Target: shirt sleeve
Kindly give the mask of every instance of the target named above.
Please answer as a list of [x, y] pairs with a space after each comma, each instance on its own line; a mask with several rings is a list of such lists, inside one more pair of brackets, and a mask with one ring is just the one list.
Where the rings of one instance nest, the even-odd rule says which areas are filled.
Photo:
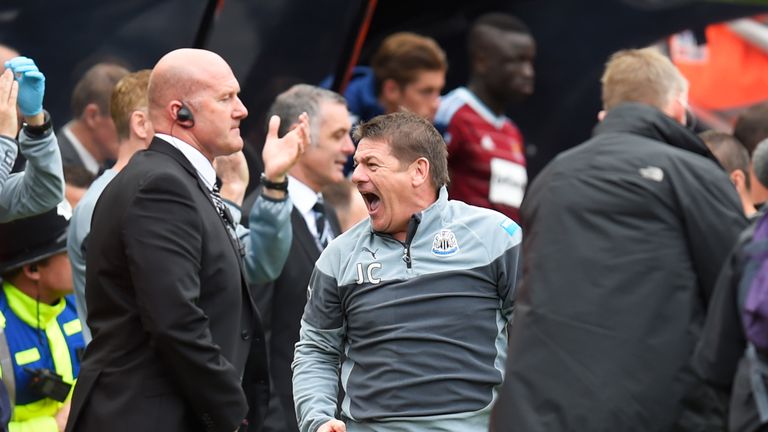
[[300, 338], [296, 346], [293, 364], [293, 392], [300, 432], [314, 432], [324, 423], [334, 418], [336, 411], [337, 403], [340, 361], [346, 332], [336, 280], [332, 277], [323, 273], [316, 267], [311, 276], [307, 303], [301, 323]]
[[64, 199], [64, 184], [61, 154], [54, 133], [40, 138], [31, 139], [22, 128], [20, 135], [21, 152], [26, 157], [28, 162], [26, 170], [22, 173], [9, 174], [4, 185], [0, 179], [0, 222], [4, 222], [41, 213], [53, 208]]
[[[238, 225], [237, 230], [238, 235], [245, 248], [245, 255], [244, 260], [246, 275], [250, 284], [260, 284], [272, 281], [280, 275], [289, 253], [292, 240], [292, 230], [290, 220], [290, 216], [293, 205], [289, 197], [284, 200], [274, 200], [260, 195], [255, 201], [249, 217], [249, 229]], [[234, 220], [240, 220], [236, 216]], [[239, 217], [239, 212], [235, 215]]]

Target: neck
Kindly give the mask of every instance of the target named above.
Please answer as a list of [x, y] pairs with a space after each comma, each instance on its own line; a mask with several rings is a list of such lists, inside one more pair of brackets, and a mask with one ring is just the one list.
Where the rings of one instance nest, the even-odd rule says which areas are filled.
[[78, 120], [71, 123], [70, 130], [80, 142], [87, 151], [101, 164], [103, 164], [105, 159], [102, 155], [87, 127], [80, 121]]
[[46, 290], [40, 289], [38, 285], [33, 282], [28, 280], [17, 279], [11, 282], [17, 289], [29, 297], [35, 299], [44, 304], [53, 305], [59, 301], [59, 297], [54, 295]]
[[303, 167], [297, 164], [289, 171], [289, 174], [297, 180], [306, 185], [316, 193], [320, 193], [322, 189], [322, 186], [310, 180], [307, 175]]
[[387, 114], [399, 111], [399, 107], [396, 103], [391, 103], [383, 98], [382, 96], [379, 96], [378, 100], [380, 105], [383, 107], [385, 114]]
[[476, 78], [472, 78], [467, 86], [468, 89], [495, 114], [500, 115], [504, 113], [505, 101], [496, 98], [493, 92], [488, 91], [485, 85], [481, 81]]
[[112, 168], [116, 172], [118, 172], [124, 168], [135, 153], [146, 148], [146, 146], [143, 140], [136, 138], [128, 138], [126, 141], [120, 141], [117, 160]]

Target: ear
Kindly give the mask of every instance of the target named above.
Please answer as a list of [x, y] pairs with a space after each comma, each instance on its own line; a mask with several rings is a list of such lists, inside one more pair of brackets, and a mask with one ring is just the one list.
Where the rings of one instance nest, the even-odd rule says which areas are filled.
[[394, 105], [399, 105], [399, 101], [401, 97], [401, 89], [399, 84], [392, 79], [387, 79], [383, 81], [382, 86], [381, 94], [380, 95], [385, 104]]
[[178, 112], [182, 105], [181, 101], [175, 100], [174, 100], [169, 103], [168, 104], [166, 108], [168, 110], [169, 116], [174, 122], [178, 122]]
[[40, 274], [38, 268], [38, 264], [36, 263], [24, 265], [22, 269], [24, 276], [30, 280], [37, 282], [40, 278]]
[[134, 135], [145, 142], [149, 136], [149, 119], [144, 111], [137, 110], [131, 113], [131, 117], [128, 121], [128, 127], [131, 131], [131, 135]]
[[731, 181], [739, 192], [740, 193], [746, 192], [746, 187], [745, 174], [741, 169], [736, 169], [730, 173], [729, 177]]
[[94, 103], [90, 103], [86, 105], [86, 106], [81, 116], [81, 118], [84, 122], [89, 128], [93, 129], [97, 127], [99, 120], [100, 115], [101, 117], [101, 111], [98, 106]]
[[430, 165], [428, 160], [424, 157], [420, 157], [415, 161], [411, 164], [412, 185], [416, 188], [420, 187], [426, 183], [430, 182]]
[[602, 110], [598, 112], [597, 117], [599, 122], [602, 122], [605, 118], [607, 114], [608, 113], [604, 110]]

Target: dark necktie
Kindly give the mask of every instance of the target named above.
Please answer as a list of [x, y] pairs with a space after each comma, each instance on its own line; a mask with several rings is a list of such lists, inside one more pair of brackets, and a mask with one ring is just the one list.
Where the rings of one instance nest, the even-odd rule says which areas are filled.
[[245, 249], [243, 244], [239, 239], [237, 235], [235, 223], [233, 218], [223, 199], [220, 194], [220, 181], [218, 178], [210, 194], [212, 200], [220, 216], [225, 223], [228, 233], [237, 246], [241, 256], [245, 256]]
[[317, 236], [318, 242], [322, 250], [326, 247], [328, 243], [328, 236], [325, 230], [326, 222], [324, 203], [321, 197], [318, 200], [312, 208], [315, 213], [315, 219], [317, 232]]
[[220, 194], [220, 187], [218, 181], [213, 187], [211, 194], [211, 198], [219, 214], [224, 220], [225, 222], [230, 223], [228, 216], [228, 210]]

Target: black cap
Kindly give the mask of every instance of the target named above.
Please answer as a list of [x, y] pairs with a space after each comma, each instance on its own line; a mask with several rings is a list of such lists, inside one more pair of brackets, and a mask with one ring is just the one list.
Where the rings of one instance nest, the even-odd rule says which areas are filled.
[[72, 211], [66, 199], [55, 208], [43, 214], [0, 224], [0, 274], [16, 269], [24, 265], [38, 261], [66, 250], [67, 230]]

